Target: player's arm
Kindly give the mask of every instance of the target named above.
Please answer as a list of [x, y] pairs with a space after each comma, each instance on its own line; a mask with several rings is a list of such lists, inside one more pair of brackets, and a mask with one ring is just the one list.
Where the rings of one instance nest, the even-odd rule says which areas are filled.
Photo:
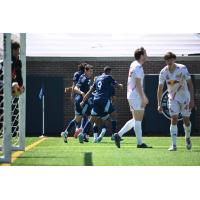
[[88, 99], [95, 90], [95, 88], [93, 85], [88, 92], [87, 92], [83, 98], [82, 102], [80, 104], [81, 108], [83, 105]]
[[145, 94], [142, 87], [141, 83], [141, 79], [139, 78], [135, 78], [136, 85], [136, 89], [138, 93], [141, 98], [142, 102], [142, 105], [140, 105], [144, 108], [148, 103], [148, 99]]
[[190, 93], [190, 101], [189, 106], [191, 110], [194, 106], [194, 89], [193, 84], [191, 79], [189, 79], [188, 81], [187, 79], [188, 89]]
[[164, 85], [163, 84], [159, 84], [157, 90], [157, 97], [158, 109], [157, 107], [158, 112], [162, 113], [163, 109], [162, 111], [161, 101], [163, 90]]
[[78, 85], [78, 83], [74, 88], [74, 92], [83, 96], [84, 98], [85, 94], [85, 93], [81, 91]]

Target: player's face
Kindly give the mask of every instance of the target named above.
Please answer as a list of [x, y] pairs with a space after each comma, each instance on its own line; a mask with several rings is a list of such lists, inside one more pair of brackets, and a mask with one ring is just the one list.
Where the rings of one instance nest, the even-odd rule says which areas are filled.
[[86, 73], [87, 77], [91, 78], [93, 74], [93, 68], [91, 66], [87, 71], [86, 69]]
[[176, 59], [171, 58], [173, 59], [170, 59], [166, 60], [166, 64], [170, 67], [174, 66], [175, 60]]
[[19, 56], [20, 50], [18, 47], [17, 49], [13, 49], [12, 52], [12, 56], [14, 56], [16, 58], [20, 57]]
[[142, 64], [144, 64], [145, 63], [147, 59], [147, 55], [146, 50], [144, 54], [145, 55], [141, 55], [140, 62]]

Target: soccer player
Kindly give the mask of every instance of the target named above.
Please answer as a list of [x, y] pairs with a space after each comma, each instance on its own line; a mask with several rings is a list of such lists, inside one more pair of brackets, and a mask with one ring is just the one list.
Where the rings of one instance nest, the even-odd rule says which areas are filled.
[[148, 103], [148, 99], [145, 94], [143, 87], [143, 83], [144, 75], [143, 66], [141, 66], [145, 63], [147, 55], [146, 54], [146, 50], [142, 47], [140, 48], [135, 50], [134, 56], [136, 60], [132, 62], [130, 66], [128, 77], [127, 90], [127, 97], [130, 108], [130, 110], [132, 113], [132, 119], [127, 122], [118, 133], [114, 134], [114, 138], [116, 146], [120, 149], [120, 141], [122, 136], [132, 128], [134, 128], [137, 140], [137, 148], [153, 148], [143, 143], [142, 138], [142, 128], [141, 124], [143, 119], [144, 113], [145, 108]]
[[[109, 117], [109, 113], [110, 115], [114, 110], [111, 103], [110, 98], [110, 92], [111, 88], [114, 84], [114, 86], [122, 87], [122, 85], [117, 83], [112, 77], [110, 74], [111, 68], [108, 66], [104, 68], [104, 73], [96, 78], [96, 80], [91, 88], [82, 100], [81, 105], [85, 105], [84, 104], [93, 92], [96, 91], [94, 94], [93, 107], [92, 111], [91, 112], [91, 117], [89, 121], [86, 124], [83, 130], [83, 131], [84, 132], [79, 135], [79, 139], [80, 143], [83, 143], [83, 139], [84, 133], [89, 133], [90, 129], [94, 123], [98, 124], [98, 118], [102, 118], [105, 120]], [[93, 129], [94, 135], [94, 143], [97, 138], [98, 132], [98, 126], [97, 127], [96, 125], [94, 131]]]
[[61, 135], [64, 139], [64, 142], [67, 143], [67, 138], [68, 134], [72, 128], [76, 126], [80, 121], [82, 117], [83, 114], [89, 114], [89, 113], [88, 109], [90, 108], [87, 101], [81, 108], [80, 103], [85, 95], [89, 90], [91, 86], [92, 82], [91, 78], [93, 74], [93, 66], [92, 66], [88, 64], [85, 67], [84, 72], [85, 73], [81, 75], [78, 81], [78, 82], [74, 88], [75, 96], [75, 103], [74, 101], [75, 107], [75, 118], [72, 120], [71, 121], [65, 131], [61, 133]]
[[184, 128], [185, 132], [186, 147], [189, 151], [192, 147], [191, 138], [190, 140], [191, 127], [190, 118], [191, 110], [194, 106], [194, 97], [193, 84], [189, 73], [186, 66], [181, 64], [175, 63], [176, 59], [176, 55], [171, 52], [165, 53], [164, 59], [167, 65], [162, 69], [159, 75], [159, 83], [157, 92], [158, 110], [162, 114], [161, 98], [163, 90], [164, 83], [166, 83], [168, 92], [169, 102], [169, 110], [171, 118], [170, 133], [172, 140], [172, 146], [167, 150], [172, 151], [177, 151], [176, 141], [178, 130], [177, 131], [178, 116], [180, 112], [183, 117]]

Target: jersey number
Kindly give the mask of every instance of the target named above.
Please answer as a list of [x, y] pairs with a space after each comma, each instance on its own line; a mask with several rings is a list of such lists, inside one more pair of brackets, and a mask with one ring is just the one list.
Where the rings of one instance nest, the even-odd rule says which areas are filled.
[[98, 85], [98, 89], [101, 90], [102, 84], [101, 80], [100, 82], [99, 80], [97, 87]]

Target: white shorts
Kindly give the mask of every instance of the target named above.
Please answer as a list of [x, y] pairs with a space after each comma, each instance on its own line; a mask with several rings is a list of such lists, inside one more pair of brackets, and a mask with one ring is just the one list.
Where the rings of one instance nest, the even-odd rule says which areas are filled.
[[130, 111], [132, 112], [136, 110], [143, 110], [145, 109], [141, 107], [141, 103], [142, 103], [140, 98], [135, 98], [137, 99], [128, 99], [128, 102], [130, 107]]
[[171, 116], [178, 115], [179, 115], [180, 112], [183, 115], [181, 116], [189, 117], [191, 113], [191, 111], [189, 107], [189, 102], [181, 103], [175, 100], [169, 100], [169, 112]]

